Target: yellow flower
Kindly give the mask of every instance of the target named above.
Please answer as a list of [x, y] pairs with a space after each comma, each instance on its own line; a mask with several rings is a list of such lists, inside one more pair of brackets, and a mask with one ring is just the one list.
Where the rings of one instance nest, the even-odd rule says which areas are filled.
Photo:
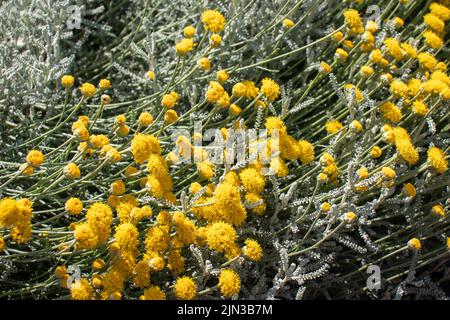
[[422, 33], [428, 46], [434, 49], [437, 49], [443, 46], [443, 40], [436, 34], [432, 31], [428, 30]]
[[45, 160], [45, 158], [41, 151], [36, 150], [32, 150], [27, 154], [26, 159], [27, 163], [33, 167], [36, 168], [40, 166]]
[[235, 230], [230, 224], [223, 222], [216, 222], [208, 227], [207, 232], [207, 239], [206, 239], [208, 247], [213, 250], [220, 252], [224, 252], [231, 248], [237, 239], [237, 235]]
[[319, 72], [328, 74], [327, 73], [331, 72], [332, 69], [330, 65], [324, 62], [322, 62], [320, 63]]
[[150, 287], [145, 289], [144, 292], [144, 294], [140, 296], [140, 300], [166, 300], [166, 296], [164, 292], [157, 286], [150, 286]]
[[367, 179], [369, 176], [369, 172], [367, 168], [365, 167], [361, 167], [357, 172], [359, 179]]
[[415, 100], [413, 103], [412, 110], [414, 114], [420, 116], [424, 116], [428, 113], [429, 109], [428, 108], [424, 102], [419, 100]]
[[327, 202], [325, 202], [321, 204], [320, 207], [321, 211], [326, 212], [330, 211], [331, 209], [331, 205]]
[[91, 135], [89, 138], [89, 145], [93, 147], [95, 149], [100, 149], [109, 144], [109, 139], [106, 135], [102, 135], [102, 134], [100, 135]]
[[286, 18], [282, 21], [283, 26], [288, 29], [293, 27], [295, 24], [295, 22], [293, 20]]
[[175, 110], [168, 110], [165, 114], [164, 119], [167, 123], [171, 124], [177, 121], [178, 119], [178, 115]]
[[153, 70], [149, 70], [146, 75], [147, 75], [147, 78], [152, 81], [155, 80], [155, 74]]
[[403, 59], [405, 53], [403, 49], [401, 47], [399, 43], [396, 39], [392, 38], [388, 38], [384, 40], [384, 43], [389, 53], [394, 59], [398, 61]]
[[251, 209], [253, 213], [260, 215], [264, 214], [266, 210], [266, 204], [261, 197], [261, 196], [258, 195], [253, 193], [246, 193], [245, 198], [246, 202], [250, 204], [254, 204], [262, 200], [262, 203], [259, 205]]
[[121, 195], [125, 193], [125, 183], [121, 180], [117, 180], [111, 183], [111, 193], [114, 195]]
[[363, 129], [363, 127], [361, 123], [357, 120], [353, 120], [350, 124], [349, 126], [351, 130], [352, 130], [357, 133], [361, 132]]
[[413, 238], [408, 241], [408, 245], [412, 250], [417, 251], [421, 249], [422, 247], [420, 240], [417, 238]]
[[217, 80], [221, 83], [222, 83], [226, 82], [229, 78], [229, 75], [227, 71], [225, 70], [219, 70], [216, 75]]
[[364, 32], [363, 24], [359, 15], [358, 11], [353, 9], [348, 9], [344, 11], [345, 22], [351, 33], [356, 34], [360, 34]]
[[330, 120], [326, 122], [325, 127], [326, 130], [328, 134], [334, 134], [341, 130], [343, 127], [341, 123], [337, 120]]
[[76, 179], [80, 178], [81, 173], [79, 168], [75, 163], [71, 162], [64, 167], [64, 173], [68, 178], [72, 179]]
[[432, 208], [431, 212], [435, 215], [439, 217], [445, 217], [446, 215], [446, 213], [444, 207], [441, 205], [434, 205]]
[[76, 282], [72, 284], [70, 291], [71, 289], [71, 296], [73, 300], [91, 300], [93, 295], [93, 290], [91, 286], [88, 281], [84, 278], [83, 278], [79, 280], [74, 281]]
[[213, 163], [209, 161], [203, 161], [197, 164], [197, 168], [199, 175], [202, 179], [210, 180], [214, 177], [215, 171], [215, 167]]
[[243, 249], [243, 252], [245, 256], [254, 261], [259, 261], [261, 260], [263, 256], [263, 252], [262, 248], [259, 243], [255, 240], [247, 238], [244, 243], [245, 245]]
[[171, 92], [168, 94], [163, 95], [161, 103], [162, 106], [169, 109], [174, 107], [178, 100], [178, 94], [175, 92]]
[[5, 248], [5, 242], [4, 238], [0, 236], [0, 253], [2, 253]]
[[413, 58], [413, 59], [417, 57], [417, 52], [416, 48], [411, 45], [412, 44], [406, 43], [401, 43], [401, 47], [408, 56], [409, 58]]
[[438, 32], [443, 32], [445, 27], [445, 23], [437, 16], [432, 13], [427, 13], [429, 14], [424, 15], [423, 19], [425, 24], [432, 29], [433, 29]]
[[370, 61], [373, 63], [379, 64], [382, 61], [383, 57], [380, 49], [373, 49], [369, 56]]
[[101, 79], [99, 83], [99, 85], [100, 89], [105, 90], [110, 89], [112, 86], [109, 80], [107, 79]]
[[393, 80], [390, 86], [390, 91], [395, 95], [393, 96], [401, 97], [405, 98], [409, 93], [409, 88], [406, 84], [399, 80]]
[[315, 154], [313, 145], [309, 142], [305, 140], [301, 140], [297, 142], [300, 150], [299, 155], [299, 159], [302, 163], [303, 164], [307, 164], [311, 163], [314, 159]]
[[380, 111], [384, 117], [385, 118], [390, 121], [394, 123], [398, 123], [401, 120], [402, 116], [401, 110], [391, 102], [390, 101], [383, 103], [380, 107]]
[[438, 2], [432, 2], [429, 7], [430, 9], [432, 14], [436, 16], [444, 22], [450, 20], [450, 8], [449, 8], [442, 4], [436, 3]]
[[265, 184], [265, 180], [264, 177], [257, 169], [253, 168], [245, 168], [239, 173], [239, 177], [243, 185], [247, 192], [251, 193], [260, 194], [264, 191]]
[[429, 70], [434, 70], [438, 62], [437, 61], [435, 57], [430, 54], [426, 52], [422, 52], [417, 55], [417, 59], [418, 59], [420, 65]]
[[116, 241], [120, 248], [126, 251], [135, 252], [137, 248], [139, 241], [138, 237], [139, 233], [137, 229], [133, 224], [129, 223], [121, 223], [116, 229], [114, 237]]
[[368, 66], [362, 66], [360, 70], [360, 74], [364, 77], [368, 77], [374, 73], [374, 71], [372, 67]]
[[64, 277], [67, 273], [67, 269], [66, 267], [61, 265], [61, 266], [56, 267], [55, 272], [55, 274], [56, 278], [61, 279], [65, 278]]
[[380, 147], [379, 146], [375, 146], [371, 149], [370, 154], [372, 158], [377, 158], [381, 157], [382, 153], [382, 151]]
[[386, 179], [391, 180], [395, 178], [396, 176], [396, 172], [392, 169], [388, 167], [382, 167], [382, 171], [381, 169], [383, 175]]
[[105, 268], [106, 264], [104, 260], [100, 258], [96, 258], [92, 263], [92, 269], [96, 271], [97, 271], [101, 270]]
[[196, 28], [193, 26], [187, 26], [183, 29], [183, 33], [186, 38], [193, 38], [195, 36], [196, 32]]
[[399, 28], [403, 27], [404, 23], [404, 21], [399, 17], [395, 17], [392, 21], [392, 22], [395, 27], [395, 28], [399, 29]]
[[355, 221], [357, 217], [357, 215], [353, 212], [348, 212], [344, 215], [344, 219], [347, 223], [351, 223]]
[[84, 97], [89, 98], [93, 96], [96, 92], [96, 87], [90, 83], [83, 83], [80, 88], [79, 88], [81, 92]]
[[230, 113], [234, 116], [238, 116], [242, 111], [242, 109], [236, 104], [231, 104], [230, 107]]
[[233, 296], [239, 293], [240, 289], [240, 280], [239, 276], [234, 270], [230, 269], [225, 269], [220, 272], [219, 279], [219, 286], [221, 294], [225, 297], [231, 298]]
[[202, 13], [201, 19], [204, 24], [205, 29], [215, 33], [221, 32], [224, 29], [226, 21], [224, 17], [221, 13], [216, 10], [207, 10]]
[[446, 159], [445, 160], [445, 155], [443, 151], [440, 149], [436, 147], [430, 147], [427, 152], [429, 165], [439, 174], [443, 174], [447, 171], [448, 167], [448, 163]]
[[120, 115], [119, 115], [115, 118], [115, 122], [118, 126], [122, 126], [125, 125], [126, 119], [126, 117], [122, 114]]
[[373, 34], [378, 30], [378, 25], [375, 21], [371, 20], [368, 20], [366, 24], [365, 29]]
[[176, 297], [177, 298], [181, 300], [192, 300], [197, 294], [197, 286], [193, 279], [189, 277], [185, 276], [183, 277], [177, 278], [177, 279], [174, 286], [174, 293]]
[[157, 138], [152, 135], [136, 134], [133, 139], [131, 143], [131, 149], [134, 159], [136, 163], [140, 164], [146, 161], [152, 153], [160, 154], [161, 150], [160, 144]]
[[192, 39], [187, 38], [183, 38], [180, 42], [176, 44], [175, 49], [176, 49], [176, 53], [181, 56], [184, 56], [193, 50], [194, 46], [194, 43]]
[[344, 35], [341, 31], [339, 31], [333, 34], [333, 39], [339, 42], [340, 41], [343, 39]]
[[153, 117], [150, 113], [146, 112], [142, 112], [139, 117], [138, 120], [139, 124], [143, 127], [147, 127], [150, 126], [153, 122]]
[[416, 193], [416, 189], [413, 184], [409, 183], [406, 183], [403, 187], [403, 189], [402, 190], [405, 195], [409, 197], [415, 197], [417, 192]]
[[197, 63], [200, 68], [205, 71], [209, 71], [211, 67], [211, 61], [206, 57], [202, 57], [204, 58], [199, 59]]
[[216, 48], [220, 46], [222, 42], [222, 37], [218, 34], [212, 34], [210, 38], [211, 47]]
[[278, 84], [273, 80], [269, 78], [264, 78], [262, 81], [261, 89], [261, 93], [270, 101], [272, 101], [276, 100], [279, 96], [280, 92], [280, 88]]
[[348, 58], [348, 54], [344, 49], [340, 48], [338, 48], [335, 53], [335, 57], [338, 59], [342, 61], [344, 61]]
[[75, 79], [73, 76], [69, 75], [64, 75], [61, 79], [61, 85], [65, 88], [69, 88], [73, 87]]

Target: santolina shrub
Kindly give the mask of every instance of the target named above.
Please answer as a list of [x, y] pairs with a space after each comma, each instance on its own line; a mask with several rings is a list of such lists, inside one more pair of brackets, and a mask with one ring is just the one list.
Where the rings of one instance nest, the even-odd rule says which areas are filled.
[[[188, 4], [182, 1], [174, 8], [163, 2], [151, 9], [145, 1], [132, 1], [128, 7], [105, 8], [94, 0], [82, 8], [67, 0], [58, 10], [34, 3], [35, 15], [26, 7], [28, 1], [3, 3], [0, 16], [5, 50], [18, 57], [2, 57], [2, 131], [3, 147], [0, 156], [0, 298], [71, 299], [269, 299], [446, 298], [449, 272], [445, 265], [449, 257], [448, 145], [450, 81], [447, 71], [449, 1], [424, 2], [420, 1], [276, 1], [248, 0]], [[381, 271], [378, 281], [367, 277], [374, 267]], [[24, 25], [32, 21], [45, 26], [32, 31]], [[55, 46], [37, 45], [47, 40]], [[12, 13], [31, 18], [19, 20]], [[43, 54], [49, 59], [45, 64], [39, 57]]]

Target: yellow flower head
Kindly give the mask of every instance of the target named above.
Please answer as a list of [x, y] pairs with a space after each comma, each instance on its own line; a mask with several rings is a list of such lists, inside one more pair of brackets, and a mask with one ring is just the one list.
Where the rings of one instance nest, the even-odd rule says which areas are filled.
[[382, 173], [385, 178], [389, 180], [391, 180], [395, 178], [396, 177], [396, 173], [392, 168], [386, 167], [382, 167]]
[[243, 248], [243, 252], [245, 256], [254, 261], [259, 261], [261, 260], [263, 256], [263, 252], [262, 248], [259, 243], [255, 240], [251, 239], [246, 239], [244, 243], [245, 243], [245, 247]]
[[225, 70], [219, 70], [216, 75], [217, 80], [221, 83], [222, 83], [226, 82], [229, 78], [229, 75], [227, 71]]
[[139, 124], [144, 128], [150, 126], [153, 122], [153, 117], [150, 113], [146, 112], [142, 112], [139, 117], [138, 120]]
[[178, 119], [178, 115], [175, 110], [167, 110], [164, 117], [165, 122], [171, 124], [177, 121]]
[[416, 189], [413, 184], [409, 183], [407, 183], [403, 186], [402, 190], [405, 195], [409, 197], [415, 197], [417, 192], [416, 193]]
[[36, 150], [32, 150], [27, 154], [26, 159], [27, 163], [33, 167], [36, 168], [40, 166], [45, 160], [45, 158], [41, 151]]
[[439, 217], [445, 217], [446, 215], [446, 213], [444, 207], [441, 205], [434, 205], [431, 210], [431, 212], [435, 215]]
[[93, 96], [96, 92], [96, 88], [93, 84], [89, 83], [83, 83], [80, 88], [79, 88], [81, 92], [84, 97], [89, 98]]
[[261, 93], [270, 101], [274, 101], [275, 100], [279, 97], [280, 93], [280, 88], [278, 84], [273, 80], [269, 78], [264, 78], [262, 81], [261, 89]]
[[71, 289], [71, 296], [73, 300], [91, 300], [93, 295], [93, 291], [92, 287], [88, 281], [84, 278], [83, 278], [79, 280], [74, 281], [76, 282], [72, 284], [70, 291]]
[[79, 168], [75, 163], [71, 162], [64, 167], [64, 173], [68, 178], [72, 179], [76, 179], [80, 178], [81, 173]]
[[381, 157], [382, 153], [382, 151], [380, 147], [379, 146], [375, 146], [371, 149], [370, 154], [372, 158], [377, 158]]
[[351, 33], [356, 34], [360, 34], [364, 32], [364, 29], [362, 21], [357, 10], [352, 9], [348, 9], [344, 11], [345, 22]]
[[236, 230], [229, 224], [224, 222], [216, 222], [208, 227], [207, 234], [207, 242], [208, 246], [211, 250], [215, 250], [219, 252], [224, 252], [231, 248], [234, 244], [237, 238]]
[[443, 41], [441, 37], [440, 37], [435, 33], [432, 31], [428, 30], [424, 32], [423, 33], [423, 37], [425, 38], [426, 44], [430, 47], [434, 49], [437, 49], [443, 46]]
[[193, 279], [189, 277], [185, 276], [183, 277], [177, 278], [177, 279], [174, 286], [174, 293], [176, 297], [177, 298], [181, 300], [192, 300], [197, 294], [197, 286]]
[[144, 290], [144, 294], [141, 296], [140, 295], [140, 300], [166, 300], [166, 294], [157, 286], [150, 286]]
[[211, 68], [211, 61], [206, 57], [202, 57], [204, 58], [199, 59], [197, 63], [200, 68], [205, 71], [209, 71]]
[[343, 125], [337, 120], [330, 120], [326, 122], [325, 127], [326, 130], [328, 134], [334, 134], [341, 130], [343, 127]]
[[69, 88], [73, 87], [75, 79], [73, 76], [69, 75], [64, 75], [61, 79], [61, 85], [65, 88]]
[[195, 36], [196, 32], [196, 28], [193, 26], [187, 26], [183, 29], [183, 33], [186, 38], [193, 38]]
[[112, 86], [110, 80], [106, 79], [101, 79], [99, 83], [99, 88], [103, 90], [106, 90], [111, 88]]
[[443, 21], [437, 16], [432, 13], [427, 13], [429, 14], [424, 15], [423, 19], [425, 24], [430, 28], [440, 33], [444, 31], [445, 25], [444, 21]]
[[225, 297], [229, 298], [239, 293], [240, 289], [240, 278], [239, 276], [234, 270], [230, 269], [225, 269], [220, 272], [219, 279], [219, 286], [221, 294]]
[[434, 2], [430, 4], [429, 9], [430, 9], [432, 14], [436, 16], [444, 22], [450, 20], [450, 8], [449, 8], [442, 4], [436, 3], [438, 2]]
[[219, 33], [220, 32], [224, 29], [226, 21], [224, 17], [221, 13], [216, 10], [207, 10], [202, 13], [201, 19], [204, 24], [205, 29], [215, 33]]
[[138, 134], [134, 136], [134, 137], [131, 143], [131, 149], [134, 159], [136, 163], [140, 164], [146, 161], [152, 153], [160, 154], [161, 150], [160, 144], [157, 138], [152, 135]]
[[177, 43], [175, 47], [177, 55], [184, 56], [193, 50], [194, 46], [194, 42], [192, 39], [188, 38], [184, 38], [179, 42]]
[[443, 151], [440, 149], [436, 147], [430, 147], [427, 152], [429, 165], [439, 174], [443, 174], [447, 171], [448, 167], [448, 163], [446, 159], [445, 160], [445, 155]]
[[210, 38], [210, 41], [211, 47], [216, 48], [217, 48], [221, 45], [222, 41], [222, 37], [218, 34], [212, 34]]
[[295, 22], [293, 20], [286, 18], [282, 21], [283, 26], [288, 29], [293, 27], [295, 24]]
[[421, 249], [422, 247], [422, 245], [419, 239], [417, 238], [413, 238], [408, 241], [408, 248], [409, 246], [412, 250], [417, 251]]
[[404, 51], [401, 47], [399, 43], [396, 39], [392, 38], [388, 38], [384, 40], [384, 43], [388, 52], [394, 59], [398, 61], [403, 59], [404, 57], [405, 52]]

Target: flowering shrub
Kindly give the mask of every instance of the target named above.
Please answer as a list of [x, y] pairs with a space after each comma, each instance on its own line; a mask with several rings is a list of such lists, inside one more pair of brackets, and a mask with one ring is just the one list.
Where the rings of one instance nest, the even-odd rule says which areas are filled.
[[[71, 1], [58, 1], [55, 9], [27, 0], [2, 2], [0, 20], [5, 54], [2, 58], [1, 133], [5, 147], [0, 151], [0, 298], [143, 299], [215, 299], [411, 298], [445, 298], [449, 275], [449, 210], [448, 129], [450, 85], [447, 37], [450, 3], [446, 0], [429, 2], [401, 0], [387, 1], [273, 1], [255, 0], [198, 2], [183, 2], [170, 7], [163, 1], [151, 8], [146, 1], [132, 1], [129, 6], [104, 8], [92, 0], [80, 9], [80, 28], [67, 32]], [[376, 280], [368, 274], [375, 266], [382, 272]], [[379, 10], [379, 16], [369, 16], [374, 4]]]

